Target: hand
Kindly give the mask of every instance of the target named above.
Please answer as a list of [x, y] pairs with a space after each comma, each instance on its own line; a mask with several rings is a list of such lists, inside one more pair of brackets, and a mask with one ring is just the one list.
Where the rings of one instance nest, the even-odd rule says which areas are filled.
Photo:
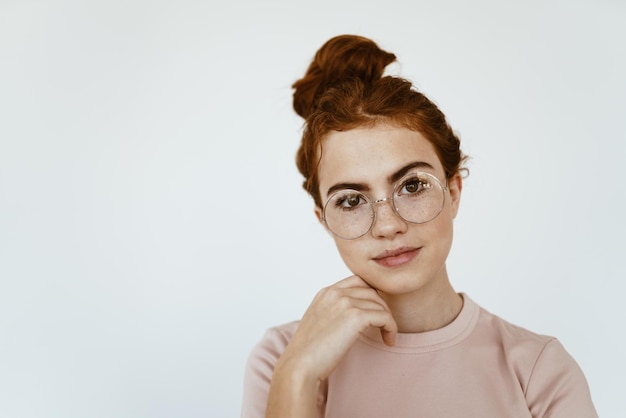
[[397, 331], [397, 326], [389, 308], [385, 302], [374, 289], [358, 276], [352, 276], [323, 289], [318, 293], [305, 313], [297, 330], [281, 358], [276, 368], [286, 368], [309, 381], [315, 379], [319, 382], [327, 378], [356, 341], [360, 333], [370, 327], [380, 328], [383, 341], [390, 346], [394, 344]]

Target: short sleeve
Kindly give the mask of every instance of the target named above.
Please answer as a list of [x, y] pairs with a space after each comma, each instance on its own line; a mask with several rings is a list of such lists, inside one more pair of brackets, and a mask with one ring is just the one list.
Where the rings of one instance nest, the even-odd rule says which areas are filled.
[[597, 413], [593, 405], [587, 381], [581, 369], [557, 339], [551, 339], [545, 346], [537, 359], [527, 385], [526, 396], [529, 408], [533, 418], [598, 418]]
[[241, 418], [264, 418], [265, 414], [270, 385], [274, 368], [277, 362], [289, 341], [289, 336], [275, 328], [270, 328], [265, 334], [261, 340], [253, 349], [249, 356], [246, 367], [244, 378], [243, 396]]

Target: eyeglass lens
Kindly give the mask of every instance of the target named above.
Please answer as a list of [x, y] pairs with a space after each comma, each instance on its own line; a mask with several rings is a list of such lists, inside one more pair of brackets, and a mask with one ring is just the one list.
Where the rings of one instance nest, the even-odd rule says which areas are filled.
[[[415, 172], [406, 176], [398, 182], [390, 199], [396, 213], [407, 222], [416, 223], [425, 223], [435, 218], [442, 210], [445, 198], [445, 191], [438, 179], [429, 173]], [[324, 208], [324, 219], [329, 229], [340, 238], [349, 239], [356, 239], [367, 233], [371, 228], [375, 220], [375, 205], [383, 201], [372, 202], [364, 193], [349, 189], [339, 191], [330, 196]]]

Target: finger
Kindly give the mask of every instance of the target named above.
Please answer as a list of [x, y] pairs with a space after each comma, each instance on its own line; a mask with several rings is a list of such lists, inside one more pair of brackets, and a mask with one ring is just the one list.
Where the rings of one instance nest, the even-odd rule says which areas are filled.
[[353, 287], [342, 288], [337, 285], [333, 285], [319, 291], [314, 300], [318, 303], [334, 305], [338, 303], [348, 303], [344, 306], [349, 306], [349, 301], [353, 299], [360, 299], [373, 301], [381, 305], [386, 310], [390, 312], [390, 310], [387, 304], [378, 293], [373, 288]]
[[383, 328], [380, 329], [380, 330], [383, 341], [386, 345], [391, 347], [395, 345], [396, 338], [397, 334], [397, 332], [392, 332], [387, 330]]
[[377, 311], [369, 311], [368, 313], [370, 326], [376, 327], [380, 328], [381, 335], [383, 340], [386, 345], [391, 346], [395, 345], [395, 342], [398, 331], [397, 325], [391, 314], [387, 312]]
[[366, 299], [359, 299], [355, 298], [348, 301], [348, 302], [351, 308], [356, 308], [360, 310], [367, 311], [378, 311], [389, 312], [386, 308], [378, 302]]
[[389, 307], [385, 301], [374, 289], [370, 288], [354, 287], [356, 288], [352, 288], [342, 289], [342, 294], [348, 297], [356, 299], [360, 299], [373, 301], [383, 306], [385, 310], [390, 311]]
[[333, 285], [341, 288], [360, 287], [374, 289], [370, 285], [358, 276], [354, 275], [339, 281]]
[[365, 299], [361, 299], [346, 297], [342, 297], [334, 302], [332, 310], [336, 311], [338, 315], [337, 318], [344, 318], [341, 322], [345, 320], [351, 323], [357, 328], [362, 331], [369, 327], [383, 328], [392, 333], [397, 331], [397, 326], [391, 313], [382, 305], [376, 301]]

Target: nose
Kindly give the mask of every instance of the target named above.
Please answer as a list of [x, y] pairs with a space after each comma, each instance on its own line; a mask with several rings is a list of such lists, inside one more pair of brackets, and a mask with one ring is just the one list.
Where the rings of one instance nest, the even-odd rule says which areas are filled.
[[391, 198], [385, 198], [373, 202], [374, 214], [373, 226], [372, 227], [371, 232], [375, 237], [386, 238], [392, 238], [399, 234], [406, 232], [408, 226], [407, 222], [398, 215], [393, 207], [393, 202]]

